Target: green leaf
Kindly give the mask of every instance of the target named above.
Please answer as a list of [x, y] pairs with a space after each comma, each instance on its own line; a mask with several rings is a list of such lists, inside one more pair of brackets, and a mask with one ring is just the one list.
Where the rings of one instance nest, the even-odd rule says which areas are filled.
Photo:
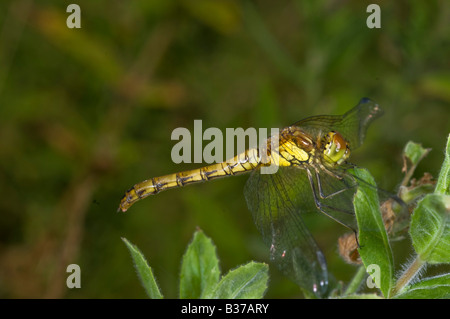
[[419, 163], [421, 159], [427, 155], [431, 149], [427, 149], [423, 148], [421, 144], [416, 143], [409, 141], [406, 145], [403, 152], [406, 157], [410, 159], [411, 163], [415, 166]]
[[369, 293], [367, 294], [356, 294], [344, 295], [346, 296], [335, 298], [338, 299], [381, 299], [383, 298], [374, 293]]
[[450, 195], [428, 194], [419, 202], [412, 215], [411, 220], [410, 231], [409, 231], [412, 241], [415, 250], [420, 257], [420, 259], [429, 263], [448, 263], [450, 260], [450, 222], [449, 218], [450, 212]]
[[245, 265], [243, 265], [231, 271], [221, 279], [219, 283], [211, 296], [212, 298], [227, 299], [258, 299], [263, 297], [267, 288], [268, 280], [268, 265], [263, 263], [250, 262]]
[[393, 260], [392, 253], [380, 211], [377, 191], [374, 180], [368, 171], [364, 169], [353, 168], [354, 175], [365, 182], [361, 182], [355, 195], [354, 202], [354, 207], [358, 225], [359, 233], [358, 237], [360, 246], [358, 250], [364, 265], [366, 269], [373, 269], [375, 265], [379, 271], [376, 275], [380, 275], [379, 278], [374, 277], [375, 282], [379, 284], [379, 288], [385, 297], [389, 297], [390, 291], [393, 284]]
[[415, 170], [418, 164], [432, 149], [427, 149], [423, 148], [420, 144], [409, 141], [406, 145], [403, 151], [403, 157], [408, 159], [411, 163], [411, 167], [408, 168], [407, 160], [404, 161], [404, 166], [402, 170], [406, 173], [401, 183], [402, 186], [406, 186], [412, 177]]
[[126, 238], [122, 238], [123, 242], [125, 243], [127, 247], [130, 252], [132, 258], [139, 278], [148, 296], [153, 299], [162, 299], [163, 297], [153, 275], [151, 268], [148, 264], [145, 258], [138, 248], [127, 240]]
[[435, 191], [435, 185], [431, 184], [423, 184], [421, 185], [407, 189], [406, 187], [402, 189], [401, 194], [401, 198], [406, 204], [412, 203], [418, 199], [422, 198], [424, 195], [432, 193]]
[[394, 298], [405, 299], [450, 299], [450, 274], [444, 274], [435, 277], [427, 278], [422, 279], [421, 281], [411, 285], [406, 288], [405, 291], [400, 294], [395, 296]]
[[443, 163], [438, 179], [435, 190], [436, 193], [450, 195], [450, 134], [448, 137], [445, 153], [444, 163]]
[[220, 272], [218, 259], [216, 253], [216, 249], [211, 239], [206, 236], [202, 231], [197, 231], [194, 236], [192, 241], [183, 257], [180, 278], [180, 298], [207, 298], [219, 281]]

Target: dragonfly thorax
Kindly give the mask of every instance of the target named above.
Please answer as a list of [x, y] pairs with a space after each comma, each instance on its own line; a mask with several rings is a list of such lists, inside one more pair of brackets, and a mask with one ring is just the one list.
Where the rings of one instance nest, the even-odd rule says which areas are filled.
[[339, 132], [330, 131], [325, 137], [325, 144], [323, 152], [324, 156], [323, 160], [325, 165], [333, 167], [337, 165], [341, 165], [344, 161], [348, 159], [350, 155], [350, 151], [349, 144]]

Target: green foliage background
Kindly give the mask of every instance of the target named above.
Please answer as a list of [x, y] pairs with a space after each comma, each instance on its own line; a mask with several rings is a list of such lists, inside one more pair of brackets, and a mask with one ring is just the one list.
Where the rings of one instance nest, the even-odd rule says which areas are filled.
[[[66, 1], [0, 1], [0, 224], [0, 298], [42, 297], [65, 298], [146, 298], [145, 294], [135, 274], [129, 255], [120, 238], [125, 237], [137, 245], [147, 257], [166, 297], [176, 297], [180, 267], [179, 261], [196, 227], [203, 229], [216, 244], [223, 272], [251, 259], [268, 262], [268, 253], [251, 219], [242, 192], [246, 177], [241, 176], [165, 192], [136, 204], [125, 214], [115, 212], [122, 194], [134, 184], [148, 178], [201, 166], [197, 164], [173, 164], [170, 153], [175, 142], [170, 139], [171, 131], [179, 126], [192, 130], [194, 119], [201, 119], [205, 127], [283, 127], [307, 116], [321, 114], [343, 114], [365, 95], [378, 102], [386, 114], [369, 128], [367, 141], [352, 157], [352, 161], [368, 169], [381, 187], [392, 191], [401, 180], [402, 150], [407, 141], [413, 140], [433, 149], [417, 169], [418, 178], [426, 171], [436, 176], [443, 160], [443, 149], [450, 127], [450, 3], [446, 1], [235, 1], [231, 0], [99, 1], [78, 1], [82, 15], [82, 29], [66, 28]], [[338, 280], [348, 281], [355, 270], [337, 257], [336, 239], [345, 229], [322, 216], [309, 221], [313, 234], [327, 257], [330, 270]], [[301, 296], [300, 290], [271, 267], [269, 288], [265, 297], [288, 298]], [[79, 264], [82, 272], [82, 288], [70, 290], [65, 285], [67, 264]], [[366, 7], [371, 2], [381, 6], [381, 29], [368, 29]]]

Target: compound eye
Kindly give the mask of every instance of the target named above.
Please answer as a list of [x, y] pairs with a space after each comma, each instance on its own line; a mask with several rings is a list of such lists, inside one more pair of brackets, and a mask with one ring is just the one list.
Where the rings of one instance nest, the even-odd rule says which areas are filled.
[[334, 133], [333, 140], [332, 140], [335, 145], [335, 150], [336, 152], [340, 152], [341, 150], [346, 148], [346, 142], [342, 136], [342, 135], [338, 133]]
[[327, 133], [327, 143], [324, 152], [325, 157], [326, 161], [330, 164], [341, 164], [348, 158], [350, 154], [347, 142], [341, 134], [337, 132], [331, 132]]

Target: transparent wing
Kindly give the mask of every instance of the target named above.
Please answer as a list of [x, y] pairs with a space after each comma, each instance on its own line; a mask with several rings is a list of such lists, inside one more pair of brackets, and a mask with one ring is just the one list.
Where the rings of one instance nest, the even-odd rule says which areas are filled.
[[247, 182], [244, 192], [248, 207], [252, 213], [256, 226], [261, 233], [265, 242], [270, 248], [271, 258], [281, 272], [303, 288], [320, 297], [327, 291], [328, 277], [326, 262], [324, 256], [306, 227], [301, 217], [303, 213], [317, 211], [307, 175], [304, 170], [298, 168], [280, 167], [276, 174], [262, 174], [258, 171], [254, 171]]
[[352, 150], [358, 148], [363, 142], [367, 128], [373, 120], [381, 116], [383, 113], [382, 109], [373, 101], [367, 98], [363, 98], [355, 107], [343, 115], [331, 115], [313, 116], [297, 122], [293, 125], [300, 127], [313, 136], [322, 136], [330, 131], [339, 131], [349, 143]]

